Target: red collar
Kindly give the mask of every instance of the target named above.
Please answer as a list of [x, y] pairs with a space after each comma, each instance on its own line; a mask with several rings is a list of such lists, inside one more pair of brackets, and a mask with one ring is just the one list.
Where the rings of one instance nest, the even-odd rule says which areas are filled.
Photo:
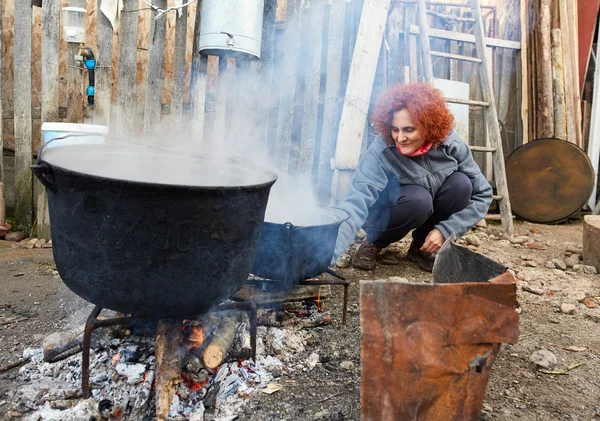
[[428, 152], [431, 148], [433, 144], [433, 142], [429, 142], [422, 144], [417, 150], [410, 154], [405, 154], [401, 152], [400, 148], [396, 147], [397, 149], [402, 155], [412, 157], [423, 155]]

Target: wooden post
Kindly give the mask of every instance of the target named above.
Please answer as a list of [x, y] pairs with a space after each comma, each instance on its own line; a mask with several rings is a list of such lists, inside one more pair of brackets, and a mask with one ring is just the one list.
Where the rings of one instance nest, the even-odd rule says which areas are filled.
[[96, 25], [97, 47], [96, 56], [97, 62], [96, 73], [96, 85], [94, 113], [94, 122], [100, 124], [110, 126], [111, 108], [112, 78], [113, 33], [111, 24], [107, 17], [100, 11], [100, 6], [103, 0], [97, 0]]
[[203, 0], [198, 0], [195, 18], [194, 29], [194, 35], [192, 53], [191, 77], [190, 90], [190, 102], [192, 105], [192, 122], [191, 129], [194, 137], [199, 139], [198, 143], [198, 147], [205, 147], [205, 142], [209, 142], [205, 138], [205, 111], [206, 89], [207, 57], [199, 53], [199, 41], [202, 18], [202, 14]]
[[[120, 22], [120, 26], [118, 72], [118, 98], [117, 123], [117, 130], [120, 135], [129, 135], [133, 134], [135, 130], [136, 108], [137, 101], [136, 96], [136, 68], [137, 46], [138, 22], [138, 12], [121, 13]], [[124, 10], [133, 10], [139, 8], [137, 0], [123, 0], [123, 6]]]
[[180, 128], [182, 123], [183, 111], [186, 65], [187, 23], [188, 9], [183, 7], [181, 16], [177, 15], [175, 34], [174, 61], [173, 68], [173, 83], [171, 105], [171, 123], [176, 130]]
[[369, 104], [385, 27], [390, 0], [364, 0], [356, 42], [352, 58], [350, 70], [336, 143], [335, 166], [336, 170], [356, 169], [358, 163]]
[[289, 0], [287, 6], [287, 13], [285, 37], [285, 43], [286, 47], [284, 55], [283, 69], [281, 77], [282, 85], [280, 92], [279, 110], [275, 151], [275, 159], [279, 166], [279, 170], [287, 171], [290, 159], [292, 135], [292, 131], [296, 93], [296, 85], [297, 70], [299, 61], [300, 39], [301, 17], [301, 0]]
[[[166, 21], [167, 17], [164, 15], [158, 19], [152, 18], [151, 22], [149, 52], [147, 82], [147, 90], [145, 99], [144, 118], [144, 138], [148, 139], [155, 133], [160, 124], [161, 116], [162, 95], [164, 76], [165, 43], [166, 35]], [[166, 9], [167, 5], [167, 0], [153, 0], [153, 4], [161, 9]]]
[[[69, 42], [67, 50], [67, 66], [68, 85], [67, 108], [67, 121], [71, 123], [82, 123], [83, 121], [83, 64], [82, 60], [79, 60], [75, 57], [79, 57], [80, 43]], [[69, 0], [69, 6], [85, 8], [85, 0]]]
[[344, 21], [346, 4], [345, 0], [333, 0], [330, 5], [328, 36], [328, 45], [326, 61], [326, 79], [324, 105], [324, 114], [319, 156], [318, 177], [318, 194], [320, 203], [326, 205], [330, 197], [332, 177], [332, 171], [330, 160], [335, 152], [335, 138], [339, 122], [340, 91], [342, 67], [342, 56], [339, 52], [343, 49]]
[[312, 172], [315, 155], [319, 101], [321, 74], [321, 66], [323, 35], [324, 1], [313, 1], [308, 15], [309, 23], [308, 44], [310, 47], [308, 50], [308, 55], [305, 59], [305, 64], [308, 68], [305, 79], [304, 94], [304, 105], [302, 119], [302, 126], [298, 166], [297, 173], [299, 177], [309, 176], [310, 181]]
[[541, 0], [540, 19], [539, 29], [540, 37], [540, 50], [536, 57], [537, 65], [541, 67], [539, 75], [541, 85], [538, 91], [537, 119], [538, 137], [549, 138], [554, 136], [554, 116], [551, 59], [551, 44], [550, 40], [551, 34], [550, 25], [551, 27], [550, 10], [551, 0]]
[[32, 176], [30, 168], [32, 161], [32, 80], [31, 76], [32, 60], [31, 54], [32, 32], [32, 16], [31, 3], [26, 1], [16, 1], [15, 5], [14, 22], [14, 81], [13, 86], [14, 110], [15, 150], [15, 217], [17, 224], [17, 228], [27, 232], [31, 230], [33, 222], [33, 203]]

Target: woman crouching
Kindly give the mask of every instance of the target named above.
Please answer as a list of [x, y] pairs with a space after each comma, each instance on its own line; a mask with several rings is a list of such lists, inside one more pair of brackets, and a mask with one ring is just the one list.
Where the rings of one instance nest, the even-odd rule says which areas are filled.
[[[445, 241], [453, 234], [460, 237], [485, 216], [492, 199], [492, 189], [475, 162], [468, 145], [452, 131], [454, 120], [440, 91], [423, 82], [393, 86], [382, 94], [374, 108], [373, 123], [379, 134], [361, 158], [346, 198], [337, 206], [351, 216], [340, 226], [335, 253], [337, 257], [348, 247], [361, 226], [368, 235], [352, 258], [353, 266], [368, 270], [375, 269], [378, 253], [390, 244], [400, 240], [412, 230], [412, 241], [406, 258], [417, 263], [423, 270], [432, 271], [435, 256]], [[391, 255], [382, 255], [381, 263], [393, 264], [398, 263]]]

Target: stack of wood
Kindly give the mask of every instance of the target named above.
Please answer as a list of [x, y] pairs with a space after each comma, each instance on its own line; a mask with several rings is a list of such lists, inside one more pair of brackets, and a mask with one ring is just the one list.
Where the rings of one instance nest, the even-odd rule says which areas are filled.
[[[156, 399], [156, 412], [158, 420], [166, 420], [174, 397], [176, 386], [182, 379], [182, 366], [192, 357], [198, 360], [199, 368], [204, 368], [212, 372], [218, 369], [224, 362], [251, 358], [250, 339], [246, 321], [241, 323], [238, 316], [227, 314], [216, 313], [202, 320], [160, 320], [157, 329], [155, 346], [156, 366], [156, 381], [155, 385]], [[183, 346], [188, 349], [187, 354], [180, 352]]]
[[524, 141], [552, 137], [566, 140], [579, 146], [584, 147], [581, 123], [582, 119], [579, 86], [579, 72], [577, 2], [568, 0], [522, 0], [521, 5], [521, 13], [523, 73], [522, 108], [524, 127]]

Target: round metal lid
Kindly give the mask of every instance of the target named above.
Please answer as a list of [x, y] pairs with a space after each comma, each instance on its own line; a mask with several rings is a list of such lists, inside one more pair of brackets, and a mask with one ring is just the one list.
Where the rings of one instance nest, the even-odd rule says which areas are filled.
[[589, 159], [582, 149], [575, 145], [566, 141], [550, 138], [534, 140], [518, 148], [506, 159], [506, 170], [509, 194], [512, 210], [515, 215], [527, 221], [542, 223], [548, 223], [557, 222], [565, 219], [579, 211], [589, 198], [593, 189], [594, 171]]

